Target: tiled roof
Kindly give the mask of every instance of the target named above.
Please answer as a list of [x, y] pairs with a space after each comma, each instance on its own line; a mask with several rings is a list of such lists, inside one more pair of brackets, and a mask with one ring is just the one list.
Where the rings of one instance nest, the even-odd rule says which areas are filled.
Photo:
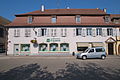
[[60, 23], [56, 24], [58, 23], [55, 23], [51, 24], [53, 23], [47, 24], [29, 24], [25, 23], [23, 24], [18, 23], [14, 24], [10, 24], [6, 26], [14, 26], [12, 27], [17, 26], [39, 26], [37, 27], [42, 26], [120, 26], [120, 24], [111, 24], [113, 23], [109, 24], [108, 23], [98, 24], [89, 24], [91, 23], [87, 24], [73, 23], [66, 23], [62, 24], [64, 23]]
[[6, 19], [1, 16], [0, 17], [0, 25], [5, 25], [9, 23], [10, 23], [10, 21]]
[[113, 18], [120, 18], [120, 14], [111, 14], [110, 17]]
[[23, 14], [19, 14], [15, 16], [31, 15], [69, 15], [67, 14], [72, 15], [80, 14], [83, 15], [96, 15], [94, 14], [99, 15], [105, 15], [106, 14], [103, 10], [99, 9], [47, 9], [43, 12], [42, 12], [39, 10], [27, 13]]

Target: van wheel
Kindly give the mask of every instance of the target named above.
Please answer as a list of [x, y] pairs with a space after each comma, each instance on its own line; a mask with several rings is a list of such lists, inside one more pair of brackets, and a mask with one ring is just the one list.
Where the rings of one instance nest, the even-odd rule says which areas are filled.
[[101, 59], [105, 60], [103, 59], [107, 58], [103, 55], [102, 57], [101, 55]]
[[85, 60], [87, 59], [87, 56], [82, 56], [82, 59]]

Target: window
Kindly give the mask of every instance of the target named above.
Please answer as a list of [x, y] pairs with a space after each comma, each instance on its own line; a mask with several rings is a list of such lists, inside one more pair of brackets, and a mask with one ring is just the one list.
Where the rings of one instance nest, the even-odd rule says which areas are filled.
[[0, 28], [0, 37], [4, 37], [4, 29], [2, 28]]
[[18, 53], [19, 51], [19, 44], [14, 44], [14, 53]]
[[97, 28], [96, 31], [97, 36], [98, 35], [102, 35], [102, 28]]
[[113, 29], [112, 28], [108, 28], [107, 31], [107, 35], [109, 36], [113, 36]]
[[33, 19], [33, 17], [32, 16], [28, 16], [28, 23], [32, 23]]
[[92, 34], [92, 28], [87, 28], [87, 36], [91, 36]]
[[65, 43], [61, 43], [63, 44], [60, 44], [60, 50], [63, 51], [69, 51], [69, 44]]
[[77, 36], [82, 35], [82, 28], [77, 28], [76, 30], [76, 34]]
[[47, 44], [39, 44], [39, 51], [47, 51]]
[[21, 44], [21, 51], [25, 52], [29, 52], [30, 50], [30, 44]]
[[31, 29], [25, 29], [25, 37], [30, 37], [31, 35]]
[[109, 16], [105, 16], [104, 19], [106, 23], [109, 23], [110, 21], [110, 17]]
[[77, 47], [77, 51], [84, 51], [89, 47]]
[[58, 51], [58, 44], [56, 43], [51, 43], [50, 46], [50, 51]]
[[5, 45], [1, 43], [0, 44], [0, 53], [4, 53], [5, 51]]
[[96, 52], [104, 52], [106, 51], [102, 48], [98, 48], [97, 50], [96, 48]]
[[46, 33], [47, 29], [43, 28], [41, 30], [41, 36], [46, 36]]
[[19, 37], [20, 35], [20, 29], [14, 29], [14, 35], [15, 37]]
[[56, 23], [56, 20], [57, 22], [56, 16], [52, 16], [52, 20], [51, 18], [52, 23]]
[[95, 52], [94, 51], [94, 49], [90, 49], [89, 53]]
[[67, 30], [68, 29], [65, 28], [61, 29], [61, 35], [62, 37], [66, 37], [67, 35]]
[[79, 23], [80, 21], [80, 15], [77, 15], [76, 18], [76, 22]]
[[55, 37], [56, 35], [57, 37], [57, 32], [56, 34], [57, 30], [55, 29], [51, 29], [51, 36]]

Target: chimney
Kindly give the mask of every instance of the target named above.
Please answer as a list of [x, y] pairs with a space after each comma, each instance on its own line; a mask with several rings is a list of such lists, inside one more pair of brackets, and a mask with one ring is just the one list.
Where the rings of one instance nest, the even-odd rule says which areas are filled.
[[105, 7], [103, 10], [106, 14], [107, 10]]
[[44, 12], [45, 10], [45, 8], [43, 4], [41, 7], [41, 12]]

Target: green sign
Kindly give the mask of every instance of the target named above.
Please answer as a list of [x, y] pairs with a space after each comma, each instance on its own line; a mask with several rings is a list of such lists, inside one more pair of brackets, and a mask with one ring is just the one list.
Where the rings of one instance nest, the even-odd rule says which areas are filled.
[[60, 42], [60, 38], [50, 38], [45, 41], [49, 42]]

